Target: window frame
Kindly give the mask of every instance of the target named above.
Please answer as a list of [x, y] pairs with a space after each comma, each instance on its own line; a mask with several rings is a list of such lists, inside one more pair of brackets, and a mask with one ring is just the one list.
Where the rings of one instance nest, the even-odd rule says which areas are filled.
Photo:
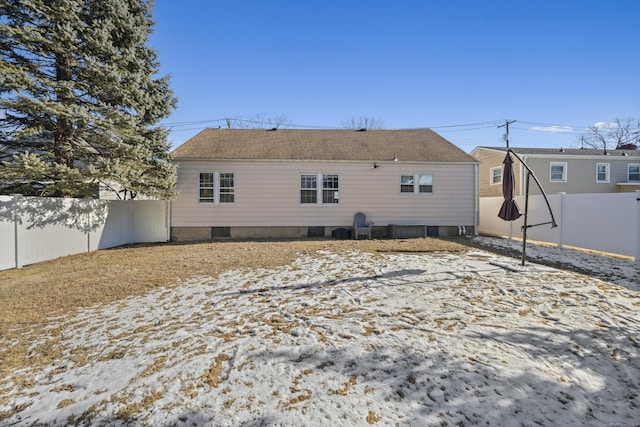
[[[414, 194], [415, 192], [415, 175], [403, 174], [401, 175], [400, 176], [400, 193], [403, 194]], [[411, 182], [406, 182], [402, 180], [405, 178], [409, 178]], [[408, 190], [409, 188], [410, 186], [410, 191], [406, 191], [405, 192], [405, 188]]]
[[[434, 190], [434, 175], [426, 173], [420, 173], [412, 174], [404, 173], [400, 175], [400, 194], [411, 194], [415, 195], [422, 194], [426, 195], [429, 194], [433, 194]], [[421, 184], [421, 177], [430, 177], [430, 184]], [[430, 191], [422, 191], [422, 187], [426, 185], [430, 187]], [[406, 178], [410, 178], [410, 182], [404, 182], [403, 179]], [[404, 191], [409, 190], [409, 186], [411, 191]]]
[[[418, 174], [416, 175], [417, 179], [417, 193], [420, 194], [432, 194], [433, 192], [433, 175], [431, 174]], [[429, 177], [430, 184], [422, 184], [421, 181], [422, 177]], [[430, 187], [428, 191], [422, 191], [422, 189], [423, 185], [428, 186]]]
[[[596, 163], [596, 183], [610, 183], [610, 163], [605, 163], [600, 162]], [[604, 179], [600, 179], [600, 173], [599, 169], [600, 165], [605, 167], [605, 172], [604, 170], [605, 177]]]
[[[550, 162], [549, 172], [550, 171], [549, 177], [549, 181], [553, 183], [556, 183], [567, 182], [568, 180], [567, 162]], [[562, 166], [562, 178], [560, 179], [554, 179], [553, 176], [554, 175], [553, 168], [555, 166]]]
[[[234, 205], [236, 201], [236, 173], [233, 171], [215, 171], [210, 170], [206, 171], [198, 171], [198, 191], [197, 195], [198, 199], [198, 204], [207, 205]], [[213, 174], [213, 182], [212, 186], [203, 187], [201, 184], [201, 179], [203, 174]], [[221, 187], [221, 176], [226, 174], [231, 174], [233, 182], [232, 181], [232, 186]], [[201, 193], [201, 189], [212, 190], [213, 194], [211, 200], [203, 200]], [[231, 195], [233, 200], [231, 201], [222, 201], [223, 196], [228, 196]]]
[[[340, 179], [339, 174], [335, 173], [330, 173], [324, 174], [320, 174], [322, 178], [322, 186], [321, 184], [322, 198], [321, 203], [323, 204], [332, 205], [339, 204], [340, 196], [339, 198], [340, 186]], [[337, 186], [336, 187], [330, 186], [324, 186], [328, 183], [326, 177], [334, 177], [330, 183], [336, 182]], [[331, 193], [333, 193], [333, 198], [331, 198]], [[331, 199], [334, 201], [325, 201]], [[328, 198], [324, 197], [328, 194]]]
[[[502, 166], [496, 166], [498, 167], [494, 167], [490, 168], [490, 177], [489, 175], [490, 181], [490, 185], [498, 185], [502, 184], [503, 174], [503, 170]], [[496, 181], [495, 179], [496, 177], [494, 173], [495, 171], [499, 171], [499, 179]]]
[[[235, 195], [236, 181], [235, 172], [227, 171], [220, 171], [216, 173], [218, 178], [217, 186], [218, 192], [217, 192], [219, 204], [235, 204]], [[223, 179], [222, 175], [231, 175], [232, 182], [232, 186], [223, 186], [222, 183]], [[223, 196], [231, 196], [232, 200], [230, 201], [223, 201]]]
[[[308, 172], [299, 173], [298, 181], [299, 185], [298, 195], [299, 205], [304, 206], [325, 206], [340, 205], [340, 184], [341, 178], [339, 173], [328, 173], [320, 172], [314, 173]], [[303, 177], [313, 177], [314, 187], [305, 187], [303, 184]], [[303, 191], [313, 194], [313, 197], [308, 197], [309, 199], [313, 199], [313, 201], [306, 201], [303, 197]], [[327, 185], [327, 184], [336, 183], [337, 187]], [[331, 199], [331, 193], [333, 193], [333, 199]], [[332, 181], [327, 181], [328, 177]]]
[[[318, 185], [317, 174], [307, 173], [300, 173], [299, 176], [299, 204], [304, 205], [318, 205]], [[303, 181], [303, 177], [308, 177], [312, 178], [307, 182], [315, 184], [312, 187], [303, 185], [307, 181]], [[312, 195], [312, 201], [305, 201], [305, 198], [303, 198], [303, 190], [307, 194]]]
[[[640, 163], [631, 163], [627, 164], [627, 181], [630, 182], [640, 182]], [[638, 168], [638, 172], [634, 172], [634, 175], [637, 174], [639, 178], [631, 180], [631, 169], [632, 167], [636, 167]]]
[[[203, 204], [208, 205], [215, 204], [216, 200], [215, 193], [216, 189], [215, 180], [215, 171], [198, 171], [198, 204]], [[203, 180], [203, 174], [211, 175], [211, 184], [206, 186], [202, 186]], [[202, 190], [211, 190], [211, 196], [209, 201], [209, 197], [204, 198], [202, 195]]]

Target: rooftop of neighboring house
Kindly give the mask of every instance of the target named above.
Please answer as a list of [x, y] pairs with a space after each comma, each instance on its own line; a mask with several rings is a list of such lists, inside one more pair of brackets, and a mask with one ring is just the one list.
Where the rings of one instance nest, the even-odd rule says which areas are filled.
[[477, 163], [476, 159], [430, 129], [392, 130], [356, 130], [244, 129], [222, 129], [206, 128], [177, 148], [173, 153], [176, 160], [202, 159], [213, 160], [317, 160], [340, 161], [378, 161], [393, 160], [415, 162], [454, 162]]
[[[513, 151], [519, 154], [532, 155], [574, 156], [609, 156], [613, 157], [618, 156], [625, 156], [640, 157], [640, 150], [615, 150], [613, 149], [604, 151], [604, 149], [590, 149], [540, 148], [532, 148], [510, 147]], [[505, 147], [490, 147], [482, 146], [477, 148], [506, 152], [508, 149]]]

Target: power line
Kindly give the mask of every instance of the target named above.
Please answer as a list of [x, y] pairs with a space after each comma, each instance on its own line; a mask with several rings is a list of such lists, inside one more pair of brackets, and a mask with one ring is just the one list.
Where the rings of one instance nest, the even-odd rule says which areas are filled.
[[[187, 126], [191, 126], [199, 124], [212, 123], [226, 123], [229, 121], [234, 122], [256, 124], [267, 125], [273, 122], [272, 120], [260, 120], [229, 117], [225, 118], [221, 118], [192, 121], [163, 123], [164, 126], [172, 128]], [[424, 128], [437, 129], [442, 129], [474, 127], [468, 130], [489, 128], [494, 126], [500, 121], [494, 120], [496, 121], [489, 121], [450, 125], [424, 126], [401, 129], [420, 129]], [[299, 128], [322, 129], [338, 129], [344, 127], [342, 126], [311, 125], [305, 124], [283, 123], [282, 126]]]
[[[270, 120], [264, 120], [246, 119], [230, 117], [218, 118], [190, 121], [162, 123], [173, 133], [203, 129], [200, 125], [211, 123], [223, 124], [228, 127], [230, 121], [237, 124], [243, 124], [267, 126], [274, 122]], [[517, 129], [521, 131], [552, 134], [578, 135], [588, 130], [591, 126], [582, 126], [524, 121], [518, 120], [518, 125], [529, 125], [529, 127], [515, 125], [512, 129]], [[505, 125], [497, 125], [503, 121], [501, 120], [486, 121], [456, 124], [413, 127], [399, 129], [418, 129], [427, 128], [435, 130], [442, 133], [465, 132], [505, 126]], [[282, 123], [279, 127], [284, 128], [313, 129], [340, 129], [345, 126], [333, 126], [287, 123]]]

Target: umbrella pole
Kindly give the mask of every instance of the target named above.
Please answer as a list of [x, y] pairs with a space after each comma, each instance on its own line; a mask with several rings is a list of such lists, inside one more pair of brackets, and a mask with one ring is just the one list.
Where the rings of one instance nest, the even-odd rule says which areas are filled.
[[525, 264], [526, 243], [528, 224], [527, 225], [528, 214], [529, 193], [530, 175], [529, 171], [526, 176], [525, 187], [525, 210], [524, 214], [523, 237], [522, 260], [521, 265], [524, 266]]

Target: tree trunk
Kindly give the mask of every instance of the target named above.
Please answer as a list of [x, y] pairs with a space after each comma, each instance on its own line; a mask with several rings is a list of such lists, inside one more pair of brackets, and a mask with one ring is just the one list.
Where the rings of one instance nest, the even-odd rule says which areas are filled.
[[[56, 116], [56, 127], [54, 135], [54, 150], [55, 162], [71, 168], [74, 162], [74, 153], [72, 141], [73, 139], [73, 130], [72, 121], [63, 115]], [[72, 77], [69, 53], [56, 53], [56, 80], [58, 83], [63, 82], [71, 82]], [[58, 103], [66, 107], [73, 105], [74, 101], [73, 95], [70, 88], [65, 85], [59, 85], [56, 89], [56, 99]]]

